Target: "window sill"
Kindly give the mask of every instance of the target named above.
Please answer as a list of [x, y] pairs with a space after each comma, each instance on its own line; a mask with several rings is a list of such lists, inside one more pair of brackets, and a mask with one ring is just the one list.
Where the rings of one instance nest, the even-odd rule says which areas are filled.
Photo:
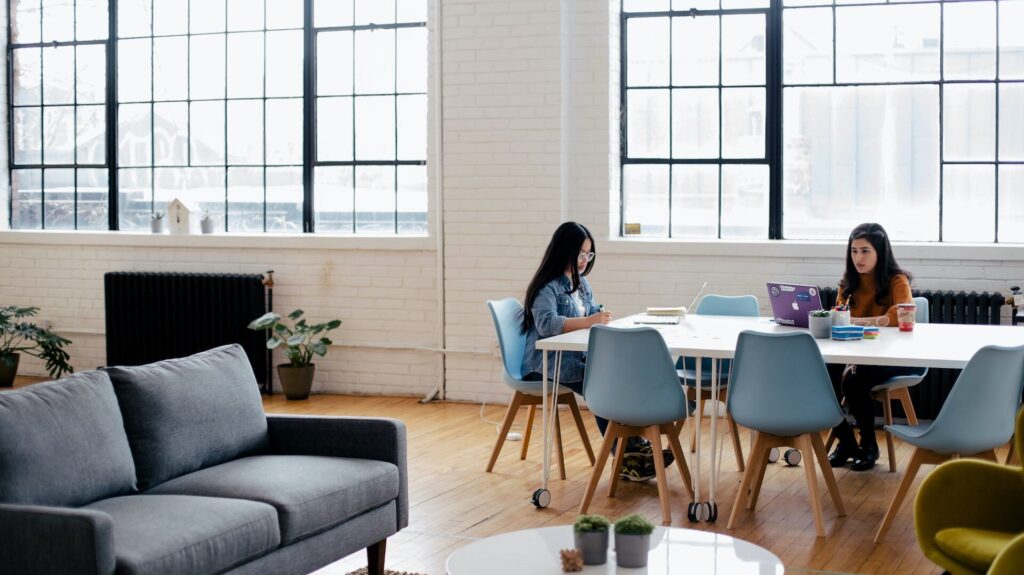
[[139, 232], [80, 231], [23, 230], [0, 231], [0, 244], [62, 245], [117, 247], [161, 247], [262, 249], [337, 249], [360, 250], [429, 251], [436, 251], [436, 240], [428, 236], [371, 236], [292, 234], [230, 234], [182, 235], [156, 234]]

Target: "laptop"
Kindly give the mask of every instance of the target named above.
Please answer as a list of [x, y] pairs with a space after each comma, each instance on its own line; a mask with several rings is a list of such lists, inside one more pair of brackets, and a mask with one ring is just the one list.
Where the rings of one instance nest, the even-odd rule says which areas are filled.
[[634, 324], [669, 325], [673, 325], [678, 324], [681, 318], [685, 318], [690, 309], [691, 310], [706, 287], [708, 282], [705, 281], [694, 297], [689, 306], [678, 308], [657, 308], [647, 307], [645, 313], [634, 320]]
[[804, 328], [808, 328], [808, 312], [822, 308], [818, 288], [814, 286], [796, 284], [774, 283], [768, 282], [767, 286], [773, 314], [776, 324]]

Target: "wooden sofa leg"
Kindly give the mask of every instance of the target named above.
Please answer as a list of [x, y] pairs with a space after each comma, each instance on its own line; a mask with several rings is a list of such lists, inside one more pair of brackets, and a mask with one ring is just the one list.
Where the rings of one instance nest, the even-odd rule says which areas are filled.
[[386, 538], [366, 548], [368, 565], [367, 571], [369, 575], [384, 575], [385, 571], [384, 567], [385, 563], [386, 543]]

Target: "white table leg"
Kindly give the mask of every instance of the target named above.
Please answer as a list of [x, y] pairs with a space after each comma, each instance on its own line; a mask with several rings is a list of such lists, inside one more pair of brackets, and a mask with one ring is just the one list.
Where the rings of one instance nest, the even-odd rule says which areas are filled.
[[709, 504], [707, 516], [704, 518], [713, 523], [717, 517], [717, 506], [715, 500], [715, 490], [717, 463], [718, 448], [717, 439], [717, 431], [719, 384], [719, 360], [713, 358], [711, 364], [712, 369], [711, 374], [711, 402], [713, 406], [711, 417], [711, 450], [710, 454], [711, 458], [710, 466], [709, 487]]

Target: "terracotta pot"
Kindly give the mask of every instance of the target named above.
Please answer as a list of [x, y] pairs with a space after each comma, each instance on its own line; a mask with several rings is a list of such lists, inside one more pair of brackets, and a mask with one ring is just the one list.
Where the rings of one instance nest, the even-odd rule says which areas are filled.
[[0, 387], [12, 387], [16, 376], [20, 358], [20, 354], [4, 354], [0, 356]]
[[315, 371], [315, 364], [311, 364], [303, 367], [293, 367], [289, 364], [278, 364], [278, 373], [284, 393], [287, 399], [292, 400], [305, 400], [309, 397]]

